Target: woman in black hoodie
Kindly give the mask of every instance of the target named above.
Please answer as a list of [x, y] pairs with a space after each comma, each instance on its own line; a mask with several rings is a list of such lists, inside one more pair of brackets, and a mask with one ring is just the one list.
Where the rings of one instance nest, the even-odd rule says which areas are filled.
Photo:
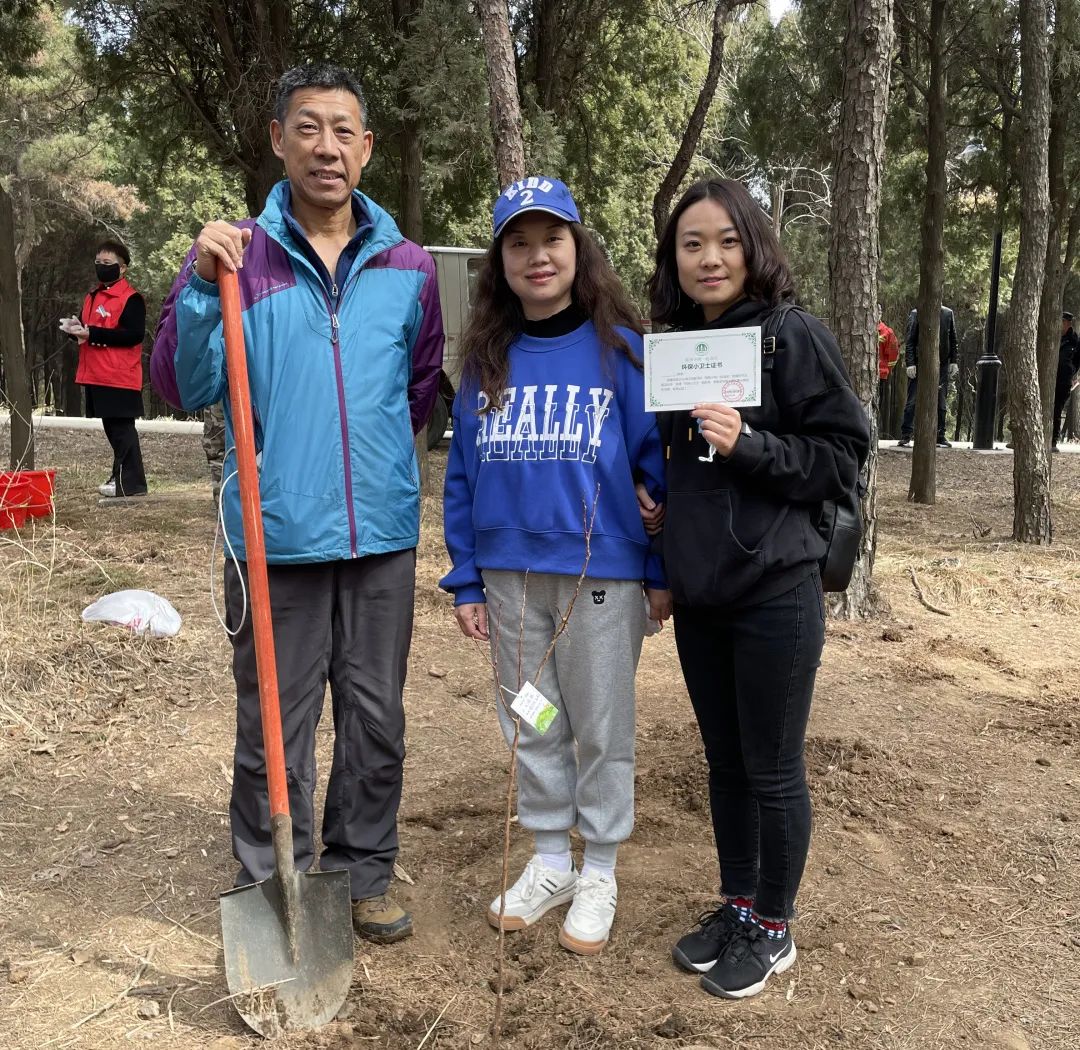
[[797, 953], [788, 927], [808, 850], [812, 820], [803, 751], [815, 677], [823, 645], [825, 612], [818, 565], [826, 545], [813, 524], [823, 502], [852, 490], [868, 450], [869, 432], [863, 407], [852, 391], [836, 342], [822, 322], [793, 306], [794, 283], [781, 247], [763, 210], [739, 182], [707, 179], [692, 186], [675, 207], [660, 240], [649, 288], [653, 323], [683, 330], [761, 326], [764, 332], [760, 407], [737, 409], [715, 403], [661, 417], [661, 432], [668, 447], [668, 501], [661, 538], [666, 570], [675, 601], [674, 624], [679, 656], [709, 763], [711, 808], [721, 875], [721, 902], [672, 948], [677, 965], [702, 975], [704, 990], [729, 999], [760, 993], [770, 975], [790, 968]]

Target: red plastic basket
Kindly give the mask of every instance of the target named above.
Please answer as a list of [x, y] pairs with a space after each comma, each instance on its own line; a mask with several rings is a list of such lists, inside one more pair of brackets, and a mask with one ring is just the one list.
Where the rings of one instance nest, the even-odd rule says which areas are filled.
[[0, 529], [19, 528], [25, 524], [30, 496], [30, 481], [20, 472], [1, 472], [0, 477]]
[[43, 469], [18, 472], [20, 476], [28, 480], [30, 486], [27, 512], [30, 517], [37, 518], [45, 517], [53, 513], [54, 505], [55, 469]]

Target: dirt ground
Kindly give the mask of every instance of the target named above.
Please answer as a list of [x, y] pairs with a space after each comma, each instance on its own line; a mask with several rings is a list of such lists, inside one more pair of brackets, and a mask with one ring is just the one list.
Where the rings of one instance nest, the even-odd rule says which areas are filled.
[[[1080, 638], [1080, 455], [1055, 457], [1056, 546], [1023, 551], [1010, 542], [1011, 458], [953, 451], [939, 456], [937, 506], [907, 504], [907, 453], [883, 452], [878, 576], [891, 612], [873, 623], [831, 622], [807, 745], [816, 827], [795, 930], [799, 963], [756, 1000], [739, 1005], [710, 998], [669, 962], [670, 944], [712, 899], [717, 879], [705, 789], [705, 767], [669, 630], [646, 643], [639, 674], [637, 826], [619, 861], [620, 903], [613, 940], [601, 956], [588, 961], [559, 949], [555, 916], [508, 940], [505, 1046], [526, 1050], [660, 1047], [1073, 1048], [1080, 1044], [1080, 693], [1075, 667]], [[198, 437], [151, 435], [143, 439], [154, 495], [137, 507], [99, 507], [95, 490], [107, 463], [105, 438], [95, 432], [40, 431], [38, 463], [60, 467], [57, 520], [21, 534], [0, 533], [0, 1046], [14, 1048], [131, 1046], [236, 1050], [257, 1045], [226, 999], [216, 897], [233, 879], [227, 824], [233, 713], [228, 644], [210, 605], [213, 512]], [[389, 949], [358, 945], [353, 993], [340, 1019], [320, 1032], [279, 1041], [295, 1048], [464, 1048], [489, 1042], [495, 938], [483, 915], [498, 879], [508, 757], [496, 725], [487, 665], [459, 635], [435, 582], [445, 567], [437, 498], [426, 500], [407, 705], [409, 750], [401, 818], [401, 871], [394, 890], [416, 913], [417, 936]], [[177, 639], [153, 642], [79, 621], [80, 610], [97, 596], [129, 585], [154, 590], [170, 598], [186, 620]], [[527, 836], [515, 827], [511, 857], [514, 874], [531, 852]], [[319, 734], [325, 752], [332, 731], [326, 718]], [[919, 603], [910, 570], [931, 605]]]

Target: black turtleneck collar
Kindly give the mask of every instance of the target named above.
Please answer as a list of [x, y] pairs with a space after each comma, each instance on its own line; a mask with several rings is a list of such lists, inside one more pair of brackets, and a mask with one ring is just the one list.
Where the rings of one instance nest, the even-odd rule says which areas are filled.
[[523, 322], [523, 334], [536, 338], [557, 338], [568, 334], [578, 328], [588, 320], [586, 313], [576, 304], [573, 303], [565, 309], [545, 319], [533, 321], [526, 318]]
[[759, 323], [759, 318], [770, 309], [767, 304], [759, 300], [744, 298], [737, 301], [713, 321], [704, 323], [703, 327], [707, 329], [718, 328], [746, 327]]

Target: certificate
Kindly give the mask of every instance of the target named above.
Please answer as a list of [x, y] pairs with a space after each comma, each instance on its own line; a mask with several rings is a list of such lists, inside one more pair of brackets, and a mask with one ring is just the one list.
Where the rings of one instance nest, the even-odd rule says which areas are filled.
[[761, 402], [761, 327], [751, 327], [656, 334], [647, 334], [644, 338], [645, 409], [649, 411], [686, 410], [700, 403], [719, 403], [734, 407], [758, 406]]

